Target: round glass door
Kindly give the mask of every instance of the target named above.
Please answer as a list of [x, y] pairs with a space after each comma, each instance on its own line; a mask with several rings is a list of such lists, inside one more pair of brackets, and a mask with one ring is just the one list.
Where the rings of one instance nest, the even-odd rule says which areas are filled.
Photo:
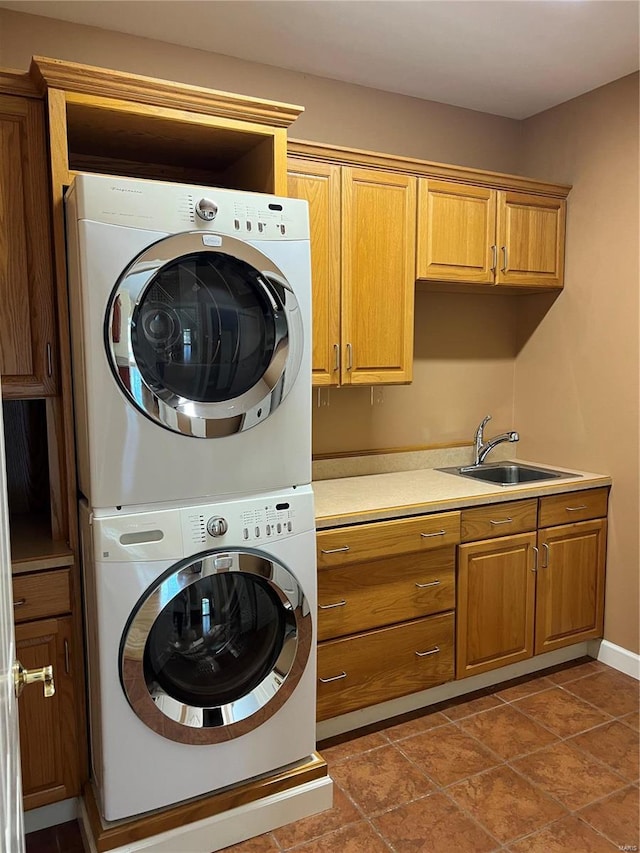
[[120, 651], [121, 682], [130, 705], [146, 725], [166, 737], [185, 743], [214, 743], [247, 733], [275, 713], [292, 693], [304, 670], [311, 650], [311, 618], [306, 599], [291, 571], [255, 551], [229, 551], [199, 556], [169, 570], [138, 602], [124, 631]]
[[147, 249], [125, 270], [112, 294], [106, 321], [106, 342], [112, 371], [128, 398], [146, 415], [166, 428], [197, 437], [214, 437], [235, 433], [260, 423], [282, 402], [300, 367], [303, 331], [296, 298], [281, 272], [262, 254], [241, 240], [209, 234], [189, 233], [165, 238]]

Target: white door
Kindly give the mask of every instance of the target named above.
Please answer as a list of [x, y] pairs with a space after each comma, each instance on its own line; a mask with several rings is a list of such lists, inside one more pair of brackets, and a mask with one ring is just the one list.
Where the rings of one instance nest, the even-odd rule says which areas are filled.
[[2, 834], [0, 848], [8, 853], [24, 853], [24, 838], [17, 705], [13, 686], [13, 665], [15, 658], [15, 649], [7, 497], [4, 434], [2, 418], [2, 409], [0, 406], [0, 824]]

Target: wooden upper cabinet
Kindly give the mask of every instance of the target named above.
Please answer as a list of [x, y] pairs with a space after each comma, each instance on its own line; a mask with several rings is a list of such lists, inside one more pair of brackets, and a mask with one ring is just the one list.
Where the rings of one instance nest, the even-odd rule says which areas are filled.
[[8, 398], [48, 396], [56, 393], [54, 338], [54, 292], [52, 262], [51, 224], [43, 103], [35, 99], [0, 95], [0, 368], [3, 397]]
[[566, 199], [562, 198], [493, 189], [487, 187], [421, 178], [419, 184], [418, 226], [416, 276], [419, 280], [502, 286], [514, 291], [520, 288], [527, 290], [560, 288], [563, 284]]
[[288, 166], [288, 195], [308, 201], [309, 206], [311, 249], [313, 325], [312, 370], [313, 384], [318, 386], [337, 385], [340, 381], [340, 285], [341, 197], [340, 192], [341, 170], [339, 166], [326, 163], [290, 159]]
[[412, 377], [415, 269], [416, 177], [382, 171], [344, 167], [342, 177], [342, 366], [341, 375], [343, 384], [362, 385], [411, 382]]
[[561, 287], [563, 283], [566, 200], [557, 198], [548, 198], [514, 192], [498, 192], [497, 217], [497, 238], [500, 256], [496, 280], [498, 284], [530, 287], [534, 286]]
[[496, 192], [490, 189], [424, 178], [419, 180], [418, 199], [417, 260], [417, 277], [421, 279], [460, 282], [472, 282], [493, 284], [496, 261], [495, 228], [496, 204]]

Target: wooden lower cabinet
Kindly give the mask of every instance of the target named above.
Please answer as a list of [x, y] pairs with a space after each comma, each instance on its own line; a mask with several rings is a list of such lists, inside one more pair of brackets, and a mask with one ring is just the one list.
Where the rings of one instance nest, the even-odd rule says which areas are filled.
[[461, 545], [458, 556], [457, 654], [456, 669], [457, 677], [462, 678], [532, 657], [534, 640], [535, 558], [536, 533], [533, 532]]
[[317, 719], [322, 720], [388, 700], [426, 689], [454, 679], [454, 613], [450, 612], [322, 643], [318, 647], [318, 676]]
[[603, 518], [540, 530], [537, 542], [540, 550], [540, 567], [537, 576], [535, 655], [574, 643], [602, 636], [604, 617], [604, 591], [607, 520]]
[[26, 669], [38, 668], [51, 664], [54, 672], [55, 696], [45, 699], [41, 685], [32, 685], [24, 690], [18, 702], [22, 771], [23, 805], [26, 810], [66, 799], [79, 794], [78, 741], [77, 713], [74, 701], [74, 689], [72, 667], [74, 660], [72, 617], [39, 620], [16, 625], [16, 654]]

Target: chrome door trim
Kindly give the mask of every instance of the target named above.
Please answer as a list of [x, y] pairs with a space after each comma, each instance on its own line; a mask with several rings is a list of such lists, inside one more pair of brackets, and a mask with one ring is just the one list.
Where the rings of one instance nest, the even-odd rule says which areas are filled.
[[[303, 590], [292, 572], [274, 559], [260, 551], [236, 548], [223, 551], [209, 551], [190, 557], [171, 567], [139, 599], [123, 631], [118, 658], [121, 685], [131, 708], [146, 726], [166, 738], [182, 743], [203, 745], [228, 741], [251, 731], [264, 723], [286, 703], [302, 677], [312, 650], [312, 615]], [[170, 696], [156, 683], [153, 696], [144, 676], [144, 655], [148, 636], [157, 617], [168, 603], [179, 592], [208, 575], [234, 571], [258, 576], [266, 580], [279, 599], [286, 613], [286, 632], [283, 646], [271, 672], [249, 693], [234, 702], [209, 708], [188, 705]], [[216, 710], [221, 722], [213, 724], [197, 718], [205, 710]], [[295, 593], [292, 597], [273, 579], [276, 574], [282, 574]], [[194, 569], [195, 564], [201, 564], [201, 569]]]
[[[234, 434], [250, 428], [268, 417], [281, 403], [293, 384], [301, 364], [304, 332], [298, 303], [291, 286], [279, 268], [257, 249], [242, 240], [209, 232], [185, 232], [162, 238], [139, 254], [121, 274], [110, 296], [105, 317], [105, 343], [110, 368], [119, 386], [129, 400], [145, 415], [158, 424], [172, 431], [197, 438], [215, 438]], [[191, 400], [164, 389], [150, 387], [136, 362], [131, 335], [132, 319], [154, 277], [165, 266], [187, 255], [208, 252], [228, 255], [248, 264], [261, 274], [260, 284], [272, 308], [276, 335], [272, 360], [257, 383], [242, 395], [227, 401], [204, 403]]]

